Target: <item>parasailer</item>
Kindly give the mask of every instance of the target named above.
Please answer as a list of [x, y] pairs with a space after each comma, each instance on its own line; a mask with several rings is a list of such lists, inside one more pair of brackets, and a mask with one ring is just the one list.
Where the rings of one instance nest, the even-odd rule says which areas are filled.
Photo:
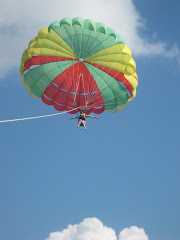
[[86, 129], [86, 121], [87, 117], [93, 118], [97, 118], [95, 119], [99, 118], [91, 115], [86, 115], [86, 114], [81, 108], [80, 110], [80, 115], [75, 117], [69, 118], [67, 119], [73, 119], [78, 118], [78, 124], [77, 128], [79, 128], [79, 126], [83, 126], [84, 128], [85, 131]]
[[[131, 55], [131, 51], [122, 38], [112, 29], [107, 27], [103, 24], [87, 19], [75, 18], [67, 18], [60, 21], [54, 22], [48, 27], [41, 29], [36, 37], [31, 40], [28, 47], [23, 54], [21, 61], [20, 73], [22, 77], [25, 88], [29, 91], [31, 96], [35, 98], [40, 97], [45, 104], [54, 106], [57, 111], [66, 111], [72, 114], [78, 113], [82, 106], [86, 106], [86, 118], [92, 112], [96, 114], [101, 114], [106, 110], [114, 114], [119, 109], [123, 109], [136, 97], [136, 88], [138, 84], [138, 78], [136, 72], [136, 64]], [[85, 127], [85, 119], [80, 118], [80, 125], [84, 123]]]

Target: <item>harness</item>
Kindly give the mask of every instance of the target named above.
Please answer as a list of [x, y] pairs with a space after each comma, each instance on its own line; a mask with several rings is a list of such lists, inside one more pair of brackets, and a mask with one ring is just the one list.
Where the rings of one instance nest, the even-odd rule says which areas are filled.
[[[85, 108], [85, 114], [84, 112], [79, 115], [79, 116], [78, 118], [78, 113], [77, 111], [78, 122], [80, 121], [78, 120], [83, 120], [86, 124], [86, 117], [87, 119], [86, 114], [86, 105]], [[80, 126], [84, 126], [82, 122], [81, 122]]]
[[87, 118], [85, 113], [81, 113], [79, 117], [79, 119], [87, 120], [85, 119]]

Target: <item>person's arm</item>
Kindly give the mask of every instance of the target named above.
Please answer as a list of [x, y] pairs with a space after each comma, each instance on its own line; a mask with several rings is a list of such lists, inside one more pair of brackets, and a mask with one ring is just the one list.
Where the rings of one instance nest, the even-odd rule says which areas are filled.
[[67, 118], [68, 119], [72, 119], [79, 118], [78, 115], [77, 117]]
[[97, 118], [98, 118], [98, 117], [90, 115], [86, 115], [86, 117]]

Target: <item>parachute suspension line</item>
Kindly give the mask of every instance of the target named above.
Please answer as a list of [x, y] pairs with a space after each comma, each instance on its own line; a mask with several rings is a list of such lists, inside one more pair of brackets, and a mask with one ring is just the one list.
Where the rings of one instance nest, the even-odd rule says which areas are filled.
[[87, 105], [85, 105], [85, 116], [87, 116], [86, 112], [87, 108]]
[[79, 124], [78, 112], [77, 110], [76, 114], [78, 122]]
[[0, 121], [0, 123], [11, 122], [19, 121], [28, 120], [34, 119], [43, 118], [54, 116], [65, 114], [75, 110], [79, 108], [79, 107], [76, 108], [68, 111], [64, 111], [59, 113], [47, 115], [38, 116], [34, 117], [24, 118], [17, 119], [5, 120]]

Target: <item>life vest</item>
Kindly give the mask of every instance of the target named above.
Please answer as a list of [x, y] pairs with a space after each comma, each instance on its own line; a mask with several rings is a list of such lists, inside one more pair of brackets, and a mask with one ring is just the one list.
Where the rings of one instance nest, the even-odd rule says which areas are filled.
[[81, 113], [80, 116], [80, 118], [82, 118], [86, 119], [86, 114], [85, 113]]

